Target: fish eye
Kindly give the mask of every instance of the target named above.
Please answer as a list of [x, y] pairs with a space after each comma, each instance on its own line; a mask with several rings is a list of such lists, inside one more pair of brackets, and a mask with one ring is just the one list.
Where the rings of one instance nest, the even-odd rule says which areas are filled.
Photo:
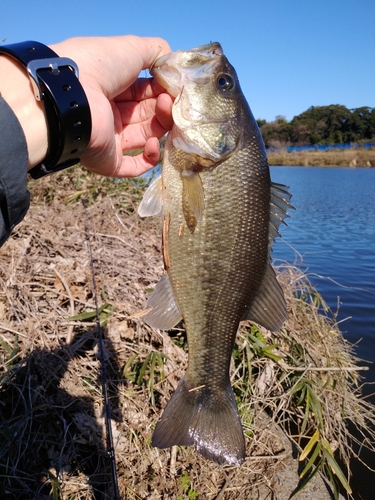
[[219, 89], [225, 91], [229, 91], [233, 88], [234, 84], [234, 80], [233, 77], [227, 74], [221, 74], [217, 79], [217, 85]]

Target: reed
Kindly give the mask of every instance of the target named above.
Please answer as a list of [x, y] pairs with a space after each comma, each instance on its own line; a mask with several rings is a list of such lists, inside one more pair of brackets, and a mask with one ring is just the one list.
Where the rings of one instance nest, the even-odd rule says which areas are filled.
[[90, 230], [100, 301], [100, 320], [105, 330], [106, 363], [120, 492], [122, 499], [151, 498], [197, 498], [248, 499], [255, 489], [264, 487], [272, 493], [275, 474], [285, 458], [269, 440], [263, 446], [264, 432], [258, 424], [258, 416], [266, 411], [293, 441], [304, 459], [304, 480], [318, 469], [333, 483], [350, 490], [350, 460], [354, 453], [352, 443], [356, 441], [346, 424], [354, 422], [363, 437], [361, 445], [374, 450], [374, 407], [361, 397], [361, 364], [341, 334], [335, 319], [303, 273], [296, 267], [285, 265], [277, 271], [287, 298], [289, 317], [283, 328], [274, 335], [250, 323], [241, 325], [233, 354], [232, 381], [247, 438], [247, 459], [242, 467], [223, 468], [207, 461], [191, 448], [180, 447], [168, 451], [151, 448], [152, 429], [186, 368], [187, 348], [183, 325], [169, 332], [162, 332], [146, 326], [139, 315], [147, 296], [163, 272], [159, 220], [140, 220], [134, 211], [145, 186], [132, 182], [119, 183], [92, 176], [78, 168], [31, 185], [33, 204], [29, 213], [0, 252], [0, 498], [77, 499], [112, 498], [110, 467], [107, 455], [94, 303], [85, 228]]
[[279, 165], [288, 166], [334, 166], [357, 167], [375, 167], [375, 150], [367, 149], [354, 148], [347, 150], [306, 151], [294, 152], [288, 152], [284, 150], [280, 150], [272, 152], [268, 152], [268, 156], [269, 164], [273, 166]]

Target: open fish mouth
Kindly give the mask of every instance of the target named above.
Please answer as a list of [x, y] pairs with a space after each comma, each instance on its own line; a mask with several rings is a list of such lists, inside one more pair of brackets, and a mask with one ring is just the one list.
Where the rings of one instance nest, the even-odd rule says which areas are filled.
[[178, 51], [167, 54], [156, 60], [150, 70], [151, 75], [174, 97], [178, 96], [182, 90], [186, 80], [194, 81], [203, 84], [210, 79], [214, 67], [220, 60], [223, 55], [223, 51], [221, 45], [217, 42], [203, 45], [188, 51]]

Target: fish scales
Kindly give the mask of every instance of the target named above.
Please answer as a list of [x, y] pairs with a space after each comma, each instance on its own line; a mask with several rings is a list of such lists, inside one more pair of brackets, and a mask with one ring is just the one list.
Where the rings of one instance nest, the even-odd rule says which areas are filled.
[[163, 248], [166, 273], [156, 287], [147, 304], [150, 310], [145, 316], [145, 321], [152, 326], [167, 329], [184, 320], [189, 345], [189, 359], [187, 371], [167, 405], [153, 435], [152, 445], [164, 448], [174, 445], [193, 445], [206, 457], [220, 463], [239, 464], [245, 459], [245, 442], [229, 375], [231, 353], [240, 321], [244, 319], [254, 320], [271, 330], [279, 329], [286, 316], [285, 300], [270, 263], [271, 244], [278, 233], [278, 226], [287, 215], [290, 196], [286, 187], [271, 183], [267, 159], [259, 129], [240, 88], [235, 70], [226, 59], [219, 44], [215, 43], [187, 51], [179, 51], [157, 60], [151, 73], [176, 98], [173, 108], [174, 125], [166, 141], [161, 180], [155, 181], [146, 192], [138, 213], [143, 216], [163, 212]]
[[[267, 164], [250, 170], [246, 158], [252, 151], [242, 150], [228, 159], [215, 169], [201, 173], [204, 190], [206, 211], [193, 234], [186, 230], [180, 237], [178, 228], [185, 223], [181, 207], [181, 184], [178, 173], [173, 166], [178, 161], [175, 149], [167, 144], [163, 168], [163, 174], [167, 201], [164, 206], [166, 218], [170, 213], [170, 224], [167, 247], [170, 264], [169, 272], [173, 285], [173, 289], [183, 317], [189, 337], [189, 352], [200, 352], [200, 357], [189, 356], [189, 375], [196, 381], [196, 385], [202, 385], [207, 376], [219, 380], [227, 376], [222, 367], [229, 363], [235, 336], [239, 322], [246, 312], [248, 306], [263, 277], [267, 259], [265, 252], [261, 253], [257, 249], [267, 247], [268, 241], [269, 207], [269, 177]], [[255, 190], [256, 196], [251, 195]]]

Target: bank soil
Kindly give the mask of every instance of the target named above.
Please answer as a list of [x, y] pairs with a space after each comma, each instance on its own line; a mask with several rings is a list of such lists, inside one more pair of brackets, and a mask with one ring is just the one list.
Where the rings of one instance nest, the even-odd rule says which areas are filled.
[[[33, 201], [30, 211], [1, 250], [0, 271], [0, 497], [8, 499], [96, 499], [113, 498], [113, 482], [107, 448], [102, 391], [102, 367], [95, 316], [95, 292], [98, 297], [104, 339], [108, 389], [120, 495], [122, 499], [205, 499], [286, 499], [301, 482], [298, 475], [306, 464], [295, 459], [304, 445], [297, 425], [305, 419], [304, 434], [311, 437], [315, 419], [295, 402], [293, 387], [285, 386], [285, 379], [290, 376], [290, 360], [294, 355], [282, 337], [272, 338], [268, 332], [255, 330], [251, 324], [245, 324], [240, 332], [234, 355], [232, 378], [246, 435], [247, 459], [241, 467], [221, 467], [206, 460], [191, 448], [181, 447], [165, 450], [151, 448], [151, 435], [156, 422], [186, 368], [187, 352], [183, 323], [169, 333], [149, 328], [140, 316], [145, 300], [163, 273], [159, 219], [141, 220], [134, 211], [140, 199], [140, 186], [131, 182], [93, 181], [84, 173], [71, 177], [61, 173], [52, 180], [44, 180], [32, 185]], [[317, 366], [337, 366], [349, 381], [344, 390], [356, 382], [356, 371], [346, 372], [343, 367], [355, 362], [333, 321], [306, 311], [308, 306], [304, 298], [296, 298], [296, 291], [303, 289], [300, 272], [290, 269], [280, 275], [291, 313], [284, 332], [285, 338], [296, 337], [302, 352], [315, 345], [305, 362]], [[337, 409], [347, 412], [348, 396], [339, 398], [328, 381], [334, 372], [323, 373], [331, 393], [323, 396], [324, 388], [318, 393], [329, 416], [325, 434], [330, 441], [345, 439], [345, 420]], [[321, 479], [315, 479], [296, 499], [324, 498], [328, 491]], [[263, 346], [262, 355], [249, 340], [253, 334]], [[299, 367], [295, 373], [295, 384], [308, 373]], [[315, 334], [311, 335], [311, 325], [305, 324], [307, 313], [313, 318]], [[94, 266], [97, 288], [93, 287], [91, 259]], [[325, 329], [331, 331], [328, 346]], [[295, 440], [294, 449], [287, 434]]]

